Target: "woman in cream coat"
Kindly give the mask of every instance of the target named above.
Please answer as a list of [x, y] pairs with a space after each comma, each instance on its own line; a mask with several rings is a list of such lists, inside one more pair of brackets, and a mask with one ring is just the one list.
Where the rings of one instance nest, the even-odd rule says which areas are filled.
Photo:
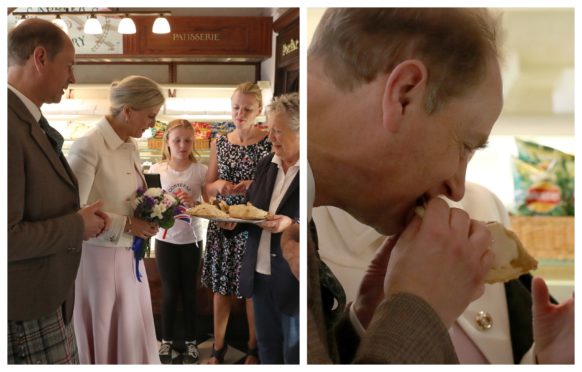
[[[535, 363], [532, 322], [532, 303], [530, 289], [532, 277], [528, 275], [504, 284], [500, 283], [485, 286], [485, 293], [470, 305], [448, 331], [461, 364], [529, 364]], [[368, 264], [385, 238], [370, 227], [362, 224], [342, 210], [331, 207], [320, 207], [313, 210], [313, 218], [317, 226], [319, 241], [319, 254], [345, 288], [347, 302], [354, 300]], [[466, 210], [473, 219], [484, 221], [497, 221], [509, 227], [509, 217], [500, 200], [487, 189], [477, 184], [467, 183], [465, 196], [457, 206]], [[563, 341], [567, 347], [555, 347], [568, 354], [571, 345], [573, 363], [573, 341], [565, 337]], [[565, 363], [564, 359], [559, 359], [553, 363]]]
[[131, 247], [134, 236], [148, 238], [156, 234], [159, 227], [134, 217], [130, 202], [135, 198], [137, 189], [147, 187], [141, 168], [136, 139], [141, 137], [146, 129], [154, 126], [156, 116], [165, 100], [158, 85], [147, 77], [130, 76], [112, 84], [110, 95], [111, 113], [103, 118], [90, 130], [72, 145], [68, 158], [69, 163], [79, 182], [80, 201], [82, 205], [98, 200], [103, 200], [103, 210], [111, 219], [111, 226], [98, 237], [84, 242], [80, 266], [76, 280], [74, 318], [74, 323], [81, 364], [142, 364], [159, 363], [155, 330], [149, 287], [143, 260], [139, 261], [139, 270], [142, 275], [141, 282], [136, 279], [135, 261]]

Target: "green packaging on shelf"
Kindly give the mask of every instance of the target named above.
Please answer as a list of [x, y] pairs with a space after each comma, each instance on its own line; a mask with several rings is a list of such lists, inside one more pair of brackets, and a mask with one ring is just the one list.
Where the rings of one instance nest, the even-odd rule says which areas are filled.
[[516, 208], [516, 214], [521, 215], [574, 216], [574, 156], [549, 147], [532, 142], [516, 139], [519, 158], [512, 160]]

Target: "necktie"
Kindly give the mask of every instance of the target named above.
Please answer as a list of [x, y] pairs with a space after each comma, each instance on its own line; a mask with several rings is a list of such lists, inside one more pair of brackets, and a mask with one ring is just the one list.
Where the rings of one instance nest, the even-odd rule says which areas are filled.
[[[324, 308], [324, 312], [329, 330], [333, 329], [333, 328], [345, 310], [346, 304], [346, 297], [345, 292], [339, 281], [330, 269], [321, 259], [318, 252], [316, 252], [320, 279], [320, 283], [322, 299], [322, 303]], [[317, 231], [313, 219], [309, 225], [311, 232], [313, 241], [318, 248], [318, 242]], [[333, 303], [337, 301], [337, 305]]]
[[44, 116], [41, 116], [39, 123], [41, 127], [48, 137], [58, 154], [60, 154], [64, 141], [63, 137], [57, 130], [50, 126], [48, 122]]

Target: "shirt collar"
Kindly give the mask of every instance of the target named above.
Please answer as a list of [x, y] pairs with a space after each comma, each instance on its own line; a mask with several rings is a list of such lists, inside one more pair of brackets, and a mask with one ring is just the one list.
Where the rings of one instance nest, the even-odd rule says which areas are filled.
[[22, 101], [25, 106], [29, 111], [37, 123], [39, 121], [42, 115], [42, 114], [38, 106], [31, 101], [31, 100], [18, 90], [14, 87], [9, 84], [8, 85], [8, 89], [9, 89]]
[[[281, 168], [283, 164], [282, 165], [282, 160], [275, 154], [273, 157], [271, 162], [277, 164], [278, 167]], [[295, 164], [294, 164], [290, 167], [299, 167], [300, 163], [300, 160], [298, 159]]]
[[[106, 117], [103, 117], [97, 124], [101, 131], [108, 147], [112, 149], [117, 149], [125, 143], [118, 135], [114, 130], [109, 122]], [[130, 137], [130, 142], [132, 142]]]

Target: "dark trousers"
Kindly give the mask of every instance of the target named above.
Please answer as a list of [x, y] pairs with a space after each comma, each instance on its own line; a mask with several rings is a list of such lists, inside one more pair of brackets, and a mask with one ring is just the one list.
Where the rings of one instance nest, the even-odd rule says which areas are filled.
[[162, 241], [156, 240], [156, 249], [155, 254], [156, 262], [162, 285], [163, 297], [161, 310], [162, 326], [162, 339], [167, 340], [173, 340], [173, 334], [176, 315], [178, 298], [181, 298], [184, 317], [184, 335], [185, 341], [194, 341], [196, 337], [196, 316], [197, 310], [196, 279], [199, 268], [202, 248], [202, 242], [187, 244], [174, 244]]
[[253, 300], [255, 323], [259, 353], [261, 364], [299, 364], [299, 314], [292, 316], [281, 313], [277, 308], [273, 294], [278, 289], [273, 286], [270, 275], [265, 275], [255, 272]]

